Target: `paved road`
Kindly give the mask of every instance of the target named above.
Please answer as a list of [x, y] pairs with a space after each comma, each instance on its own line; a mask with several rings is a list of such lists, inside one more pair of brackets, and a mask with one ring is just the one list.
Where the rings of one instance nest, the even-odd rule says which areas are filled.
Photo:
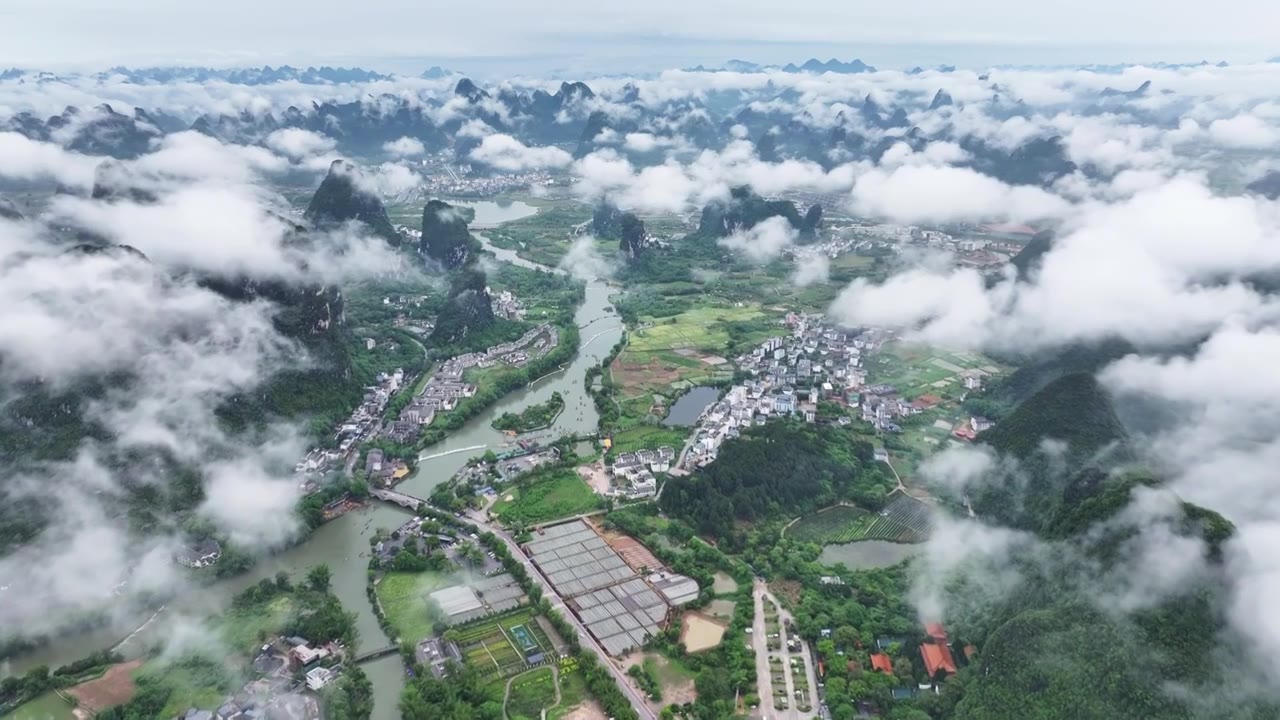
[[764, 600], [758, 579], [753, 593], [754, 613], [752, 643], [756, 655], [757, 693], [760, 699], [760, 707], [757, 713], [752, 714], [756, 717], [774, 717], [772, 679], [768, 659], [767, 631], [764, 619]]
[[470, 516], [463, 516], [462, 520], [481, 530], [491, 532], [505, 543], [513, 557], [520, 561], [528, 573], [540, 586], [544, 596], [561, 615], [575, 627], [582, 646], [591, 650], [596, 656], [602, 666], [608, 669], [613, 676], [618, 687], [626, 697], [641, 720], [657, 720], [657, 716], [648, 706], [644, 698], [630, 683], [622, 671], [586, 628], [565, 604], [563, 599], [541, 572], [528, 558], [516, 542], [503, 530]]
[[[757, 658], [758, 687], [761, 698], [761, 709], [759, 714], [772, 720], [806, 720], [819, 716], [817, 697], [817, 680], [807, 642], [797, 637], [800, 649], [794, 653], [788, 652], [786, 624], [793, 621], [793, 617], [769, 591], [764, 581], [757, 577], [753, 583], [753, 596], [756, 612], [753, 635]], [[764, 613], [765, 603], [771, 603], [777, 608], [780, 622], [780, 650], [772, 653], [781, 659], [786, 691], [789, 703], [786, 711], [776, 711], [773, 706], [772, 667], [769, 663]], [[793, 671], [790, 663], [791, 657], [798, 660], [808, 683], [808, 705], [814, 709], [806, 713], [797, 709]]]

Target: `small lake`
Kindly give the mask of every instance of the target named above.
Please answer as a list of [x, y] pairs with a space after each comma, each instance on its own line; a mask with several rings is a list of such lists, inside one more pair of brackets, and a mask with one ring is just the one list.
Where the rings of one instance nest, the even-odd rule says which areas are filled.
[[719, 389], [714, 387], [700, 386], [691, 389], [680, 397], [672, 407], [662, 424], [669, 427], [674, 426], [692, 426], [704, 410], [719, 398]]
[[830, 545], [824, 547], [818, 559], [821, 564], [831, 566], [842, 563], [851, 570], [865, 570], [891, 567], [922, 551], [920, 545], [889, 542], [880, 540], [865, 540], [846, 544]]
[[473, 229], [489, 227], [535, 215], [538, 211], [538, 208], [521, 201], [500, 202], [490, 201], [450, 201], [452, 205], [472, 208], [475, 212], [475, 217], [471, 225]]

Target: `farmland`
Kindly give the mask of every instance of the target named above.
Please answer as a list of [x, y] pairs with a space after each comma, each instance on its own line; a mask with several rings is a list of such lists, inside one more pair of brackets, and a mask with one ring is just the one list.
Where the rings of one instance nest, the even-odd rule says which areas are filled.
[[713, 305], [699, 305], [691, 308], [675, 316], [662, 318], [642, 317], [641, 322], [649, 326], [639, 328], [632, 332], [629, 350], [640, 352], [690, 348], [716, 352], [726, 347], [730, 338], [728, 323], [754, 320], [764, 317], [765, 313], [757, 306], [731, 307]]
[[506, 613], [486, 618], [452, 628], [446, 636], [456, 641], [465, 656], [465, 662], [487, 677], [505, 677], [526, 669], [528, 665], [527, 658], [540, 654], [546, 654], [553, 658], [552, 644], [535, 619], [534, 611], [525, 607]]
[[932, 527], [929, 507], [923, 502], [902, 494], [898, 494], [880, 513], [870, 513], [860, 508], [842, 505], [828, 508], [801, 519], [787, 529], [787, 535], [798, 540], [824, 545], [839, 544], [869, 540], [879, 540], [902, 543], [922, 542], [927, 538]]
[[576, 515], [594, 510], [599, 507], [600, 499], [578, 474], [570, 468], [552, 468], [510, 490], [511, 502], [504, 498], [494, 505], [491, 512], [505, 523], [533, 524]]

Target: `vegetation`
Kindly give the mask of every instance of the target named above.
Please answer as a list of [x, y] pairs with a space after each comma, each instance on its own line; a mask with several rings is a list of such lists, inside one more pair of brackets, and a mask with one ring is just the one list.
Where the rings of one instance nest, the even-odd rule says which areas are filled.
[[660, 502], [663, 511], [689, 521], [699, 532], [729, 540], [731, 549], [742, 544], [735, 527], [736, 521], [761, 521], [804, 513], [844, 498], [864, 506], [878, 510], [892, 485], [873, 465], [874, 450], [869, 443], [840, 428], [811, 426], [789, 420], [754, 428], [723, 444], [717, 461], [687, 477], [669, 478]]
[[551, 707], [556, 704], [556, 680], [550, 668], [537, 668], [515, 678], [511, 685], [510, 695], [506, 704], [506, 713], [510, 720], [540, 720], [543, 710]]
[[368, 720], [371, 716], [374, 705], [373, 689], [372, 684], [362, 669], [353, 663], [344, 667], [341, 678], [333, 685], [325, 689], [324, 694], [325, 717], [331, 720]]
[[174, 717], [191, 707], [216, 708], [226, 695], [235, 689], [234, 679], [223, 663], [200, 656], [187, 656], [176, 660], [150, 663], [134, 676], [138, 688], [133, 698], [126, 704], [105, 710], [96, 716], [103, 720], [149, 720]]
[[927, 538], [931, 523], [930, 515], [931, 509], [922, 502], [901, 494], [896, 494], [891, 502], [880, 513], [870, 513], [858, 507], [843, 505], [828, 508], [802, 518], [785, 530], [787, 536], [801, 542], [812, 542], [821, 545], [846, 543], [867, 540], [881, 540], [893, 542], [922, 542]]
[[74, 685], [101, 674], [109, 665], [123, 661], [123, 658], [109, 651], [100, 651], [78, 661], [62, 666], [51, 672], [47, 666], [37, 666], [22, 676], [9, 676], [0, 681], [0, 714], [9, 710], [28, 702], [49, 691]]
[[517, 414], [508, 412], [503, 414], [493, 421], [492, 426], [496, 430], [524, 433], [548, 427], [553, 423], [555, 419], [563, 410], [565, 406], [563, 398], [559, 392], [554, 392], [546, 402], [532, 405]]
[[415, 643], [433, 634], [433, 622], [427, 596], [431, 592], [453, 584], [447, 576], [437, 573], [387, 572], [376, 585], [377, 599], [390, 626], [401, 641]]
[[569, 360], [578, 349], [579, 336], [576, 324], [558, 328], [559, 341], [556, 347], [541, 357], [533, 359], [522, 367], [503, 367], [486, 370], [481, 378], [469, 373], [468, 379], [478, 385], [475, 396], [462, 400], [454, 410], [441, 414], [424, 434], [419, 444], [424, 447], [443, 440], [450, 432], [460, 429], [471, 418], [480, 413], [505, 395], [536, 380]]
[[635, 679], [639, 688], [652, 700], [659, 703], [662, 699], [661, 686], [655, 670], [653, 660], [647, 658], [640, 664], [634, 665], [628, 669], [628, 675]]
[[[1052, 524], [1056, 515], [1099, 491], [1107, 476], [1099, 468], [1099, 462], [1117, 463], [1129, 460], [1131, 456], [1126, 446], [1127, 436], [1115, 414], [1109, 398], [1092, 375], [1073, 374], [1059, 378], [1025, 401], [1007, 418], [979, 438], [1002, 456], [1019, 460], [1019, 471], [1026, 479], [1025, 489], [1018, 482], [988, 483], [973, 496], [973, 508], [978, 513], [1009, 526], [1042, 531]], [[1061, 457], [1054, 457], [1043, 448], [1046, 438], [1065, 442], [1065, 450]], [[1108, 457], [1098, 456], [1105, 451]]]
[[502, 520], [504, 524], [525, 526], [588, 512], [601, 507], [601, 499], [572, 468], [555, 467], [535, 470], [519, 477], [515, 486], [505, 491], [514, 496], [512, 501], [501, 500], [492, 507], [491, 513]]
[[379, 197], [360, 188], [354, 176], [360, 171], [348, 161], [336, 160], [331, 165], [328, 174], [315, 193], [304, 215], [307, 221], [321, 228], [334, 227], [350, 221], [358, 221], [375, 234], [394, 246], [398, 246], [401, 239], [389, 220], [385, 207]]

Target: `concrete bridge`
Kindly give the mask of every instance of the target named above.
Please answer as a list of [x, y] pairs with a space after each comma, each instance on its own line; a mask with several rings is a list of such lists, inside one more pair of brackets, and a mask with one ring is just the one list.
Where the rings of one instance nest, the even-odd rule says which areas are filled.
[[374, 488], [370, 490], [370, 495], [375, 498], [398, 505], [416, 512], [422, 507], [428, 504], [426, 501], [412, 496], [394, 491], [394, 490]]
[[360, 664], [394, 654], [399, 652], [400, 648], [396, 645], [391, 645], [365, 652], [352, 659], [355, 664]]

